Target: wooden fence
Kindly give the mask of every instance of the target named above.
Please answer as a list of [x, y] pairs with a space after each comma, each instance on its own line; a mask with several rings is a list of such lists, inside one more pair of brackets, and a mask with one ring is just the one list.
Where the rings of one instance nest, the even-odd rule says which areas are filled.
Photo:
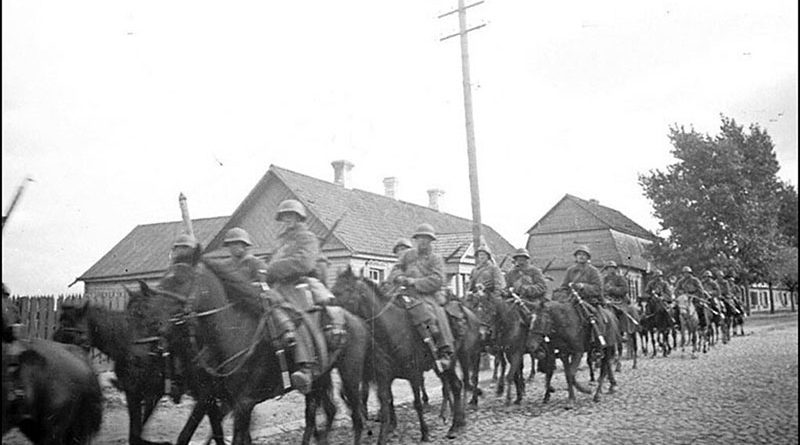
[[[66, 302], [73, 302], [86, 300], [110, 309], [119, 311], [124, 310], [128, 300], [128, 295], [123, 292], [114, 292], [112, 293], [88, 294], [62, 294], [57, 296], [51, 295], [21, 296], [12, 296], [11, 301], [16, 307], [20, 317], [22, 325], [21, 336], [27, 338], [51, 339], [58, 325], [61, 306]], [[95, 368], [99, 372], [110, 370], [113, 363], [103, 354], [93, 348], [91, 354]]]

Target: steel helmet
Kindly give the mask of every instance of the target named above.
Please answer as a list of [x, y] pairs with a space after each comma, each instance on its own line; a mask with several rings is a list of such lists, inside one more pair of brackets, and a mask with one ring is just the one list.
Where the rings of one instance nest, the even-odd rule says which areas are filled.
[[655, 269], [653, 272], [653, 273], [655, 277], [659, 277], [663, 276], [663, 272], [659, 269]]
[[607, 261], [604, 266], [604, 268], [616, 268], [618, 267], [615, 261]]
[[519, 248], [513, 253], [512, 258], [514, 259], [518, 257], [524, 257], [530, 259], [530, 255], [527, 250], [528, 249], [523, 248]]
[[235, 227], [228, 230], [226, 234], [224, 239], [223, 244], [226, 244], [236, 242], [241, 242], [251, 247], [253, 244], [248, 233], [244, 229], [237, 227]]
[[575, 250], [573, 254], [574, 255], [575, 255], [579, 252], [584, 252], [590, 259], [591, 257], [591, 252], [588, 247], [587, 245], [579, 245]]
[[432, 225], [427, 223], [421, 223], [417, 228], [412, 238], [416, 238], [422, 236], [429, 236], [432, 240], [436, 240], [435, 231]]
[[684, 272], [693, 273], [692, 268], [689, 266], [683, 266], [681, 270], [681, 272]]
[[199, 244], [196, 239], [193, 235], [187, 234], [182, 234], [178, 236], [173, 244], [173, 248], [181, 246], [193, 248]]
[[3, 296], [11, 296], [9, 288], [3, 283], [2, 284], [2, 288]]
[[307, 216], [305, 208], [302, 203], [296, 200], [292, 199], [288, 199], [280, 202], [276, 215], [276, 220], [279, 220], [281, 214], [286, 213], [293, 212], [300, 216], [301, 220], [305, 220]]
[[481, 244], [475, 252], [476, 256], [478, 252], [485, 252], [490, 258], [492, 257], [492, 253], [488, 245], [484, 244]]
[[411, 248], [413, 247], [411, 241], [406, 238], [399, 238], [396, 242], [393, 247], [392, 252], [395, 253], [397, 252], [398, 248], [402, 247]]
[[713, 279], [713, 273], [709, 270], [705, 270], [702, 276], [705, 277], [712, 277]]

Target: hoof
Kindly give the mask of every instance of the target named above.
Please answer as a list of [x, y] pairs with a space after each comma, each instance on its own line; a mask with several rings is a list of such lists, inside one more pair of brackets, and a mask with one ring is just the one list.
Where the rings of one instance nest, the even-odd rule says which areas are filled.
[[547, 393], [552, 393], [556, 392], [555, 388], [554, 388], [551, 386], [550, 385], [547, 389]]
[[548, 393], [544, 396], [542, 403], [545, 404], [549, 403], [550, 399], [550, 394]]
[[613, 394], [617, 392], [617, 388], [616, 390], [617, 385], [615, 384], [613, 384], [609, 387], [608, 392], [609, 394]]
[[576, 405], [574, 400], [571, 400], [567, 402], [567, 403], [564, 407], [565, 410], [571, 410], [575, 408], [575, 404]]
[[461, 433], [462, 432], [464, 427], [462, 426], [455, 426], [451, 427], [446, 436], [447, 439], [454, 439], [458, 437]]
[[429, 442], [431, 441], [429, 436], [427, 435], [423, 435], [420, 440], [422, 442]]
[[593, 402], [598, 403], [600, 402], [601, 398], [599, 394], [596, 394], [593, 398]]
[[621, 372], [622, 368], [621, 363], [618, 363], [615, 368], [615, 372]]

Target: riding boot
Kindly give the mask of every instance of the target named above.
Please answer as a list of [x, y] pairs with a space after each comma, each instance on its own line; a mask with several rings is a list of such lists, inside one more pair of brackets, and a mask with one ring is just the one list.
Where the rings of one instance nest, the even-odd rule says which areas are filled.
[[295, 343], [293, 350], [295, 363], [299, 368], [290, 375], [291, 383], [293, 388], [305, 395], [310, 392], [313, 380], [313, 359], [308, 350], [304, 341], [299, 341]]

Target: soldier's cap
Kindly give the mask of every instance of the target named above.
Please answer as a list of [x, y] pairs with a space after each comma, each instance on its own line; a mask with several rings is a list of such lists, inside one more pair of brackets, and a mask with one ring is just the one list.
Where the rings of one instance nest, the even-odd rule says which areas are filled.
[[618, 267], [615, 261], [607, 261], [604, 265], [604, 269], [609, 268], [616, 268]]
[[693, 273], [692, 268], [689, 266], [683, 266], [681, 270], [682, 273]]
[[178, 236], [173, 244], [173, 248], [181, 246], [186, 247], [194, 248], [199, 244], [195, 237], [189, 234], [184, 233]]
[[391, 252], [396, 254], [398, 249], [401, 247], [411, 248], [413, 247], [412, 242], [405, 238], [401, 238], [396, 241]]
[[488, 245], [484, 244], [481, 244], [478, 248], [475, 253], [477, 255], [478, 252], [482, 252], [486, 253], [489, 257], [492, 257], [492, 253]]
[[712, 277], [713, 279], [713, 273], [709, 270], [705, 270], [703, 273], [703, 277]]
[[653, 274], [657, 277], [663, 276], [663, 272], [659, 269], [654, 269]]
[[573, 255], [577, 255], [577, 253], [582, 252], [586, 254], [590, 259], [591, 257], [591, 251], [590, 251], [588, 246], [586, 245], [580, 245], [574, 250]]
[[519, 257], [524, 257], [530, 259], [530, 255], [526, 248], [519, 248], [514, 251], [514, 252], [512, 256], [513, 260]]
[[431, 238], [432, 240], [436, 240], [435, 231], [432, 225], [427, 223], [421, 223], [417, 228], [415, 232], [411, 238], [416, 238], [425, 236]]

